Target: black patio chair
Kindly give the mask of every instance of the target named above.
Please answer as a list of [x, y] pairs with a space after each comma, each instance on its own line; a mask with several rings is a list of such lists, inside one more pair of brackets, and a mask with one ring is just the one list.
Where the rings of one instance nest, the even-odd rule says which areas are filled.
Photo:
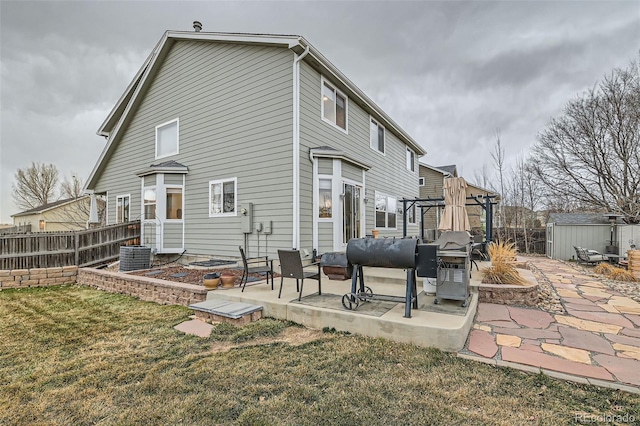
[[[274, 290], [274, 283], [273, 260], [269, 260], [267, 256], [255, 257], [247, 258], [243, 249], [241, 246], [239, 246], [244, 268], [241, 280], [242, 288], [243, 293], [250, 273], [266, 274], [267, 284], [269, 281], [269, 276], [271, 276], [271, 289]], [[264, 262], [265, 266], [250, 266], [253, 264], [260, 264]]]
[[303, 290], [304, 279], [306, 278], [318, 280], [318, 294], [321, 295], [321, 266], [319, 261], [314, 262], [306, 266], [313, 266], [317, 265], [317, 271], [304, 271], [299, 250], [278, 250], [278, 255], [280, 263], [281, 273], [281, 283], [278, 298], [281, 297], [284, 277], [296, 279], [296, 291], [299, 292], [299, 296], [298, 300], [300, 301]]

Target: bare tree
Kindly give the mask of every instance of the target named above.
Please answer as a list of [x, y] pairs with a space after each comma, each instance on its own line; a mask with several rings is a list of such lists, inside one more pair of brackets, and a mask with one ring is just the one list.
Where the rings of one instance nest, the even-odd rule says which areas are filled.
[[616, 69], [601, 82], [583, 95], [567, 103], [562, 116], [552, 120], [538, 137], [533, 153], [536, 159], [535, 172], [544, 185], [547, 195], [554, 200], [573, 206], [585, 207], [594, 211], [606, 211], [622, 214], [628, 223], [640, 223], [640, 78], [638, 61], [632, 61], [627, 69]]
[[61, 198], [80, 198], [83, 194], [83, 181], [74, 173], [70, 180], [65, 177], [61, 185]]
[[30, 166], [25, 169], [18, 169], [15, 174], [15, 181], [12, 185], [12, 196], [16, 204], [20, 209], [27, 210], [56, 201], [56, 188], [58, 184], [58, 171], [55, 165], [33, 162]]

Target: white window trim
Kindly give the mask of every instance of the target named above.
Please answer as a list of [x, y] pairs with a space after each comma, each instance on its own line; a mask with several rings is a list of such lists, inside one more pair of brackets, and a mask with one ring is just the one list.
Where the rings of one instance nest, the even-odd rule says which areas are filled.
[[[168, 185], [164, 185], [164, 191], [163, 189], [164, 197], [164, 209], [163, 213], [164, 217], [164, 222], [175, 223], [183, 223], [185, 215], [185, 208], [184, 210], [185, 205], [184, 186], [175, 184], [170, 184]], [[182, 204], [181, 208], [182, 212], [182, 219], [168, 219], [166, 216], [166, 201], [168, 189], [180, 189], [182, 196]]]
[[129, 220], [131, 220], [132, 207], [131, 206], [131, 194], [123, 194], [121, 195], [117, 195], [116, 198], [115, 218], [115, 222], [116, 224], [123, 223], [125, 222], [118, 222], [118, 200], [127, 197], [129, 198]]
[[424, 177], [419, 177], [419, 185], [420, 187], [424, 187], [426, 181]]
[[[374, 191], [374, 200], [373, 204], [374, 214], [374, 218], [373, 216], [375, 228], [381, 230], [398, 230], [398, 217], [399, 217], [397, 209], [398, 203], [398, 198], [379, 191]], [[376, 200], [379, 196], [385, 196], [387, 199], [387, 210], [385, 213], [385, 227], [377, 227], [376, 214], [377, 210], [376, 209]], [[396, 227], [388, 227], [388, 212], [389, 214], [388, 205], [388, 198], [392, 198], [396, 200], [396, 208], [394, 212], [396, 216]]]
[[[322, 121], [328, 124], [332, 127], [348, 135], [349, 121], [349, 100], [348, 96], [339, 90], [334, 84], [327, 80], [322, 75], [321, 80], [320, 93], [321, 113], [321, 117]], [[345, 127], [344, 129], [333, 122], [325, 118], [324, 111], [323, 92], [325, 83], [333, 89], [338, 94], [345, 98]]]
[[[179, 118], [174, 119], [161, 124], [155, 127], [155, 159], [163, 158], [179, 154], [180, 137], [179, 136]], [[171, 153], [160, 156], [158, 156], [158, 129], [169, 125], [175, 122], [176, 124], [176, 136], [177, 138], [176, 151]]]
[[[384, 156], [386, 156], [387, 141], [386, 140], [386, 129], [379, 121], [375, 119], [370, 115], [369, 118], [369, 129], [370, 133], [369, 138], [369, 144], [371, 149], [376, 152]], [[377, 147], [374, 147], [371, 143], [371, 125], [373, 121], [377, 126], [382, 128], [383, 130], [383, 141], [384, 151], [380, 151]]]
[[[407, 146], [406, 148], [405, 157], [406, 167], [408, 171], [415, 173], [416, 171], [416, 153], [412, 149]], [[409, 167], [409, 162], [407, 157], [407, 153], [409, 153], [410, 151], [412, 159], [411, 167]]]
[[[209, 199], [208, 201], [209, 217], [236, 217], [237, 215], [238, 192], [237, 177], [232, 177], [234, 178], [229, 178], [213, 180], [209, 180]], [[212, 213], [212, 184], [222, 184], [224, 190], [224, 182], [234, 181], [234, 211], [225, 213]], [[224, 191], [221, 196], [224, 198]], [[183, 212], [183, 218], [184, 216], [184, 210]]]

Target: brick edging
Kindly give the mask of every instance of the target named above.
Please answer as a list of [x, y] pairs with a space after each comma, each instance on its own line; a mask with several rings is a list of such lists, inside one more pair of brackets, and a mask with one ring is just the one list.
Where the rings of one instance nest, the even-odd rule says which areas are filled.
[[162, 304], [181, 305], [185, 306], [206, 300], [208, 290], [202, 286], [191, 284], [167, 281], [158, 279], [90, 268], [81, 268], [78, 272], [77, 283], [112, 293], [126, 294], [145, 301], [150, 301]]
[[41, 287], [66, 284], [75, 284], [78, 271], [78, 266], [66, 266], [64, 267], [34, 268], [28, 269], [0, 270], [0, 289], [37, 287]]

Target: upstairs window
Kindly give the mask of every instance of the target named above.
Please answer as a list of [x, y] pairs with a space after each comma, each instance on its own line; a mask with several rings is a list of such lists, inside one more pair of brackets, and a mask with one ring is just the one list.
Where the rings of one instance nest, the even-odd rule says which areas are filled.
[[347, 130], [347, 97], [340, 92], [335, 88], [325, 81], [323, 79], [322, 84], [322, 116], [323, 120], [337, 127], [346, 132]]
[[385, 150], [385, 129], [377, 122], [373, 118], [370, 121], [370, 144], [371, 148], [380, 152], [384, 154]]
[[179, 152], [179, 125], [178, 118], [169, 122], [163, 124], [156, 127], [156, 158], [164, 157], [180, 153]]
[[209, 217], [226, 216], [236, 216], [237, 206], [237, 178], [231, 178], [227, 179], [209, 181], [209, 196], [210, 200], [209, 209]]
[[424, 177], [420, 177], [419, 180], [419, 186], [423, 187], [424, 185], [425, 187], [425, 179]]
[[407, 147], [406, 152], [406, 163], [407, 169], [413, 172], [415, 171], [415, 155], [414, 151]]

